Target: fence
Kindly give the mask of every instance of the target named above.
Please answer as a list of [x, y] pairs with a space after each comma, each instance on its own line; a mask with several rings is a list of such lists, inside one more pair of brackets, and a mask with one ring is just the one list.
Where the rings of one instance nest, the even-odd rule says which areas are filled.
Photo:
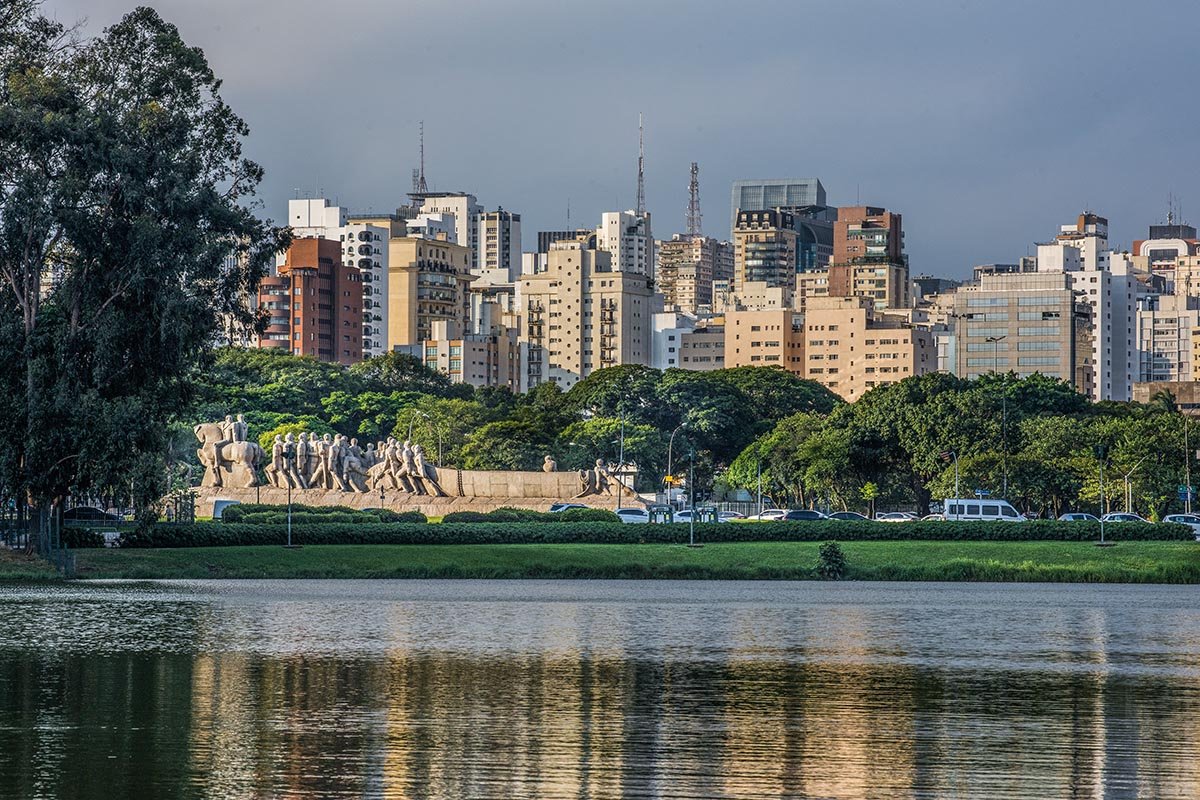
[[63, 542], [61, 516], [58, 510], [43, 510], [31, 517], [24, 508], [5, 508], [0, 515], [0, 542], [9, 549], [21, 549], [35, 553], [50, 562], [63, 577], [73, 578], [75, 574], [75, 555]]

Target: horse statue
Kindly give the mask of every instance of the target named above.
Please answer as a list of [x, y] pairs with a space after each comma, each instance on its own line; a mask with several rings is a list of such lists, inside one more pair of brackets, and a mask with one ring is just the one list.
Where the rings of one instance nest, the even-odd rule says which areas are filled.
[[225, 422], [197, 424], [193, 429], [200, 446], [197, 452], [198, 459], [205, 469], [201, 487], [250, 488], [260, 485], [257, 470], [267, 463], [267, 455], [258, 443], [244, 439], [244, 427], [239, 428], [237, 423], [227, 418]]

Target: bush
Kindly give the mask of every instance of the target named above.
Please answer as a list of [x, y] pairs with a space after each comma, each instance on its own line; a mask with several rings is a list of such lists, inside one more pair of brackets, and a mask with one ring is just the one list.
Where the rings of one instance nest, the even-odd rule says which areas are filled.
[[[292, 525], [304, 524], [345, 523], [369, 524], [374, 523], [427, 523], [425, 515], [419, 511], [411, 510], [400, 512], [389, 509], [374, 508], [370, 509], [357, 509], [345, 506], [311, 506], [300, 504], [292, 504]], [[287, 524], [287, 506], [252, 504], [238, 504], [226, 507], [221, 521], [225, 523]]]
[[[293, 540], [300, 544], [493, 544], [572, 543], [622, 544], [639, 543], [680, 543], [688, 541], [688, 524], [628, 525], [605, 522], [563, 522], [545, 525], [452, 521], [435, 525], [419, 524], [314, 523], [293, 526]], [[798, 541], [892, 541], [915, 540], [969, 541], [1098, 541], [1100, 527], [1094, 523], [1045, 521], [1027, 523], [930, 521], [898, 524], [834, 521], [737, 524], [709, 523], [695, 525], [698, 539], [707, 542]], [[122, 547], [177, 547], [282, 544], [286, 538], [285, 525], [246, 523], [236, 524], [203, 522], [192, 524], [160, 524], [145, 532], [130, 532], [122, 537]], [[1106, 525], [1106, 536], [1114, 541], [1157, 540], [1193, 541], [1192, 529], [1182, 525], [1125, 523]]]
[[[104, 535], [98, 530], [86, 528], [64, 526], [61, 531], [61, 542], [63, 546], [72, 549], [105, 547]], [[110, 526], [107, 530], [113, 530]]]
[[561, 512], [545, 512], [519, 508], [503, 507], [489, 512], [467, 511], [452, 512], [443, 516], [443, 523], [483, 523], [548, 522], [553, 523], [576, 522], [597, 522], [620, 523], [620, 519], [612, 512], [601, 509], [583, 508], [571, 509]]
[[818, 550], [818, 562], [816, 570], [818, 576], [825, 580], [839, 580], [843, 578], [846, 572], [846, 561], [844, 553], [836, 541], [825, 541]]

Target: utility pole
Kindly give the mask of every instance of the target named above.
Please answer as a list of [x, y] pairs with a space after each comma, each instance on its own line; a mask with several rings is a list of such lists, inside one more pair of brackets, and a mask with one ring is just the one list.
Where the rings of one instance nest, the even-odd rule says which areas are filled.
[[1191, 455], [1189, 437], [1189, 423], [1190, 417], [1184, 413], [1185, 453], [1185, 480], [1186, 488], [1185, 499], [1185, 513], [1192, 514], [1192, 489], [1190, 479], [1190, 459]]

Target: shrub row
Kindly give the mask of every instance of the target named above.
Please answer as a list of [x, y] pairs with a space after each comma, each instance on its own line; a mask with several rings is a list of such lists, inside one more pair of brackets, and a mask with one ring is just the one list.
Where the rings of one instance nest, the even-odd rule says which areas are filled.
[[443, 516], [443, 523], [484, 523], [545, 522], [551, 523], [594, 522], [620, 523], [620, 519], [613, 512], [602, 509], [588, 508], [579, 508], [569, 509], [562, 512], [546, 512], [520, 508], [502, 507], [489, 512], [465, 511], [452, 512]]
[[[688, 541], [687, 524], [631, 525], [597, 522], [569, 522], [545, 525], [518, 523], [444, 523], [435, 525], [338, 523], [293, 525], [294, 544], [392, 544], [677, 543]], [[973, 541], [1099, 541], [1098, 523], [1042, 521], [1019, 524], [999, 522], [952, 522], [938, 521], [895, 524], [863, 522], [824, 521], [741, 524], [696, 524], [698, 542], [807, 541], [892, 541], [915, 540]], [[145, 533], [129, 532], [122, 537], [122, 547], [182, 547], [283, 544], [286, 538], [286, 526], [274, 524], [197, 523], [193, 524], [158, 524]], [[1193, 540], [1193, 531], [1184, 525], [1126, 523], [1106, 525], [1106, 537], [1113, 541], [1159, 540]]]
[[[413, 510], [399, 512], [389, 509], [357, 509], [346, 506], [311, 506], [293, 503], [292, 510], [292, 524], [341, 523], [423, 523], [428, 520], [422, 512]], [[222, 513], [222, 523], [287, 524], [287, 506], [256, 504], [237, 504], [226, 507]]]

